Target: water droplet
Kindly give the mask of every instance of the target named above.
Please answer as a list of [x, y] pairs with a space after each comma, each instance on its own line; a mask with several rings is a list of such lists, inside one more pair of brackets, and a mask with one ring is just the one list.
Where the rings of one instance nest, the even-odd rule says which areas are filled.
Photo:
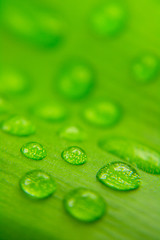
[[87, 160], [87, 156], [85, 152], [81, 148], [74, 146], [72, 147], [70, 147], [63, 151], [62, 154], [62, 158], [69, 163], [76, 165], [80, 165], [85, 163]]
[[0, 92], [6, 95], [16, 95], [23, 94], [29, 90], [29, 78], [23, 73], [15, 69], [9, 68], [5, 68], [7, 69], [2, 69], [4, 70], [0, 72]]
[[92, 103], [84, 109], [83, 114], [84, 119], [90, 123], [90, 124], [102, 127], [108, 127], [114, 125], [119, 120], [121, 115], [119, 107], [115, 104], [109, 101], [98, 101]]
[[72, 216], [77, 219], [81, 221], [88, 222], [92, 222], [101, 218], [104, 214], [106, 209], [106, 205], [103, 199], [98, 194], [91, 190], [82, 188], [79, 188], [72, 191], [65, 197], [64, 201], [64, 205], [67, 212]]
[[20, 183], [21, 189], [29, 196], [35, 199], [42, 199], [48, 197], [56, 191], [56, 185], [54, 180], [47, 174], [46, 173], [39, 170], [34, 170], [29, 172], [21, 179]]
[[69, 126], [62, 129], [61, 130], [59, 134], [60, 137], [67, 140], [74, 141], [82, 141], [84, 140], [86, 136], [84, 132], [79, 127], [72, 125], [74, 126]]
[[123, 29], [125, 25], [127, 19], [127, 15], [126, 10], [123, 5], [122, 5], [116, 1], [110, 1], [106, 3], [105, 4], [98, 7], [94, 10], [91, 16], [90, 23], [91, 21], [91, 27], [98, 35], [110, 37], [114, 36], [120, 33]]
[[25, 156], [28, 158], [30, 158], [36, 160], [40, 160], [46, 157], [47, 154], [45, 148], [40, 144], [35, 142], [31, 142], [26, 144], [21, 148], [21, 151], [24, 155]]
[[131, 190], [138, 188], [140, 184], [140, 177], [134, 168], [121, 162], [112, 162], [103, 167], [98, 171], [97, 176], [98, 180], [103, 183], [103, 184], [116, 190], [120, 190], [124, 191]]
[[28, 136], [34, 133], [35, 133], [35, 127], [30, 121], [23, 117], [18, 116], [14, 116], [6, 120], [2, 123], [2, 130], [12, 135], [21, 136]]
[[144, 54], [140, 56], [139, 56], [133, 61], [132, 68], [132, 72], [135, 79], [136, 80], [143, 83], [147, 82], [155, 78], [159, 70], [159, 62], [158, 57], [152, 54]]
[[44, 103], [37, 105], [33, 110], [34, 114], [43, 119], [49, 121], [54, 122], [61, 121], [65, 119], [66, 119], [67, 115], [67, 110], [65, 106], [60, 104], [61, 103]]
[[134, 165], [138, 168], [146, 172], [153, 174], [160, 174], [160, 154], [153, 150], [141, 144], [127, 139], [120, 138], [116, 137], [118, 138], [111, 138], [104, 140], [100, 142], [100, 147], [104, 150], [117, 156], [130, 163]]
[[14, 5], [10, 3], [11, 4], [4, 4], [2, 14], [3, 25], [11, 32], [15, 35], [27, 41], [29, 41], [36, 45], [48, 47], [53, 47], [60, 43], [62, 40], [64, 36], [64, 25], [58, 13], [52, 9], [46, 9], [40, 7], [39, 5], [35, 6], [32, 3], [32, 7], [27, 4], [22, 4], [18, 3], [17, 5], [14, 1]]
[[84, 97], [90, 92], [93, 86], [94, 82], [94, 73], [92, 67], [86, 63], [81, 61], [70, 61], [72, 62], [68, 62], [62, 69], [60, 74], [59, 75], [57, 83], [58, 85], [59, 92], [64, 96], [69, 99], [74, 99], [74, 100], [83, 98]]

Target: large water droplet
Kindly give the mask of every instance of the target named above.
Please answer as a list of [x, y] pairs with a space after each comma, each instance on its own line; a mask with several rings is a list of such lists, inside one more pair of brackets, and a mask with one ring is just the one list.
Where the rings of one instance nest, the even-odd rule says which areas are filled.
[[23, 117], [18, 116], [14, 116], [6, 120], [2, 123], [2, 130], [10, 134], [18, 136], [28, 136], [34, 133], [35, 133], [35, 127], [30, 121]]
[[98, 180], [103, 183], [103, 184], [116, 190], [124, 190], [122, 191], [132, 190], [138, 188], [140, 184], [140, 177], [134, 168], [121, 162], [113, 162], [103, 167], [98, 171], [97, 176]]
[[62, 68], [57, 81], [59, 92], [64, 96], [69, 99], [79, 99], [85, 97], [91, 90], [93, 86], [94, 82], [94, 78], [95, 78], [93, 70], [91, 66], [84, 62], [80, 61], [72, 61], [67, 63], [66, 64], [63, 68]]
[[96, 101], [92, 103], [84, 109], [83, 113], [83, 117], [84, 117], [86, 121], [96, 126], [104, 127], [108, 127], [114, 125], [120, 119], [121, 113], [119, 107], [115, 104], [109, 101], [105, 101], [101, 100], [100, 101]]
[[106, 205], [103, 199], [98, 194], [91, 190], [82, 188], [79, 188], [72, 191], [65, 197], [64, 201], [64, 205], [67, 212], [72, 216], [77, 219], [81, 221], [88, 222], [92, 222], [101, 218], [104, 214], [106, 209]]
[[6, 95], [16, 95], [23, 94], [29, 90], [29, 83], [30, 81], [28, 77], [23, 73], [12, 68], [5, 68], [7, 69], [3, 69], [0, 73], [0, 92]]
[[140, 56], [139, 56], [135, 59], [134, 60], [132, 64], [132, 72], [135, 79], [136, 80], [143, 83], [147, 82], [155, 78], [160, 68], [159, 60], [158, 60], [157, 56], [156, 56], [152, 54], [144, 54]]
[[72, 147], [70, 147], [63, 151], [61, 156], [62, 156], [63, 159], [69, 163], [76, 165], [80, 165], [85, 163], [87, 160], [87, 156], [85, 152], [81, 148], [74, 146]]
[[36, 160], [40, 160], [46, 157], [47, 154], [45, 148], [40, 144], [35, 142], [32, 142], [28, 143], [24, 145], [23, 146], [21, 149], [21, 151], [24, 155], [25, 157], [30, 158]]
[[53, 122], [61, 121], [65, 119], [66, 119], [67, 115], [67, 110], [65, 106], [58, 103], [42, 103], [38, 105], [33, 109], [33, 113], [39, 117], [45, 120]]
[[109, 37], [114, 36], [121, 32], [123, 29], [125, 25], [127, 16], [126, 11], [126, 10], [123, 5], [116, 1], [110, 1], [106, 3], [105, 4], [98, 7], [93, 12], [90, 20], [92, 29], [98, 34], [102, 36], [106, 36]]
[[23, 4], [20, 3], [16, 4], [14, 0], [14, 4], [9, 3], [3, 5], [2, 18], [4, 26], [10, 31], [17, 36], [27, 41], [29, 41], [35, 44], [40, 46], [51, 47], [57, 45], [63, 39], [64, 31], [64, 24], [63, 24], [61, 19], [56, 11], [48, 9], [41, 8], [40, 6], [34, 6], [34, 4], [33, 3], [30, 7], [27, 3]]
[[109, 138], [100, 142], [100, 147], [104, 150], [117, 156], [130, 163], [134, 165], [138, 168], [146, 172], [153, 174], [160, 174], [160, 154], [153, 150], [141, 144], [127, 139], [120, 138], [116, 137], [118, 138]]
[[21, 189], [29, 196], [35, 199], [42, 199], [48, 197], [55, 192], [56, 188], [56, 184], [54, 180], [47, 174], [46, 173], [39, 170], [34, 170], [29, 172], [21, 179], [20, 183]]
[[81, 128], [78, 127], [73, 125], [73, 126], [64, 127], [59, 133], [59, 136], [64, 139], [72, 141], [83, 141], [85, 139], [86, 135]]

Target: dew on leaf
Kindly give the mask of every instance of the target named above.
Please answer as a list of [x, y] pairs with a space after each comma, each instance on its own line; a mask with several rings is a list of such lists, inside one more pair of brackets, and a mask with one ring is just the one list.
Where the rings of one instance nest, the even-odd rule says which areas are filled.
[[116, 1], [106, 1], [108, 2], [96, 8], [92, 13], [90, 18], [90, 22], [92, 30], [96, 33], [101, 36], [110, 37], [112, 37], [118, 34], [124, 29], [127, 19], [127, 14], [126, 10], [123, 5]]
[[47, 154], [45, 148], [40, 144], [36, 142], [30, 142], [28, 143], [23, 145], [21, 149], [22, 154], [26, 157], [29, 158], [36, 160], [40, 160], [46, 157]]
[[25, 174], [25, 176], [21, 179], [20, 184], [21, 189], [30, 197], [34, 199], [42, 199], [48, 197], [53, 194], [56, 190], [56, 184], [54, 180], [46, 173], [42, 171], [38, 170], [34, 170]]
[[47, 121], [54, 122], [58, 122], [66, 119], [68, 114], [67, 110], [65, 106], [59, 103], [55, 103], [57, 102], [53, 103], [41, 103], [34, 107], [33, 112], [34, 114], [42, 119], [46, 120]]
[[121, 116], [121, 112], [118, 106], [114, 103], [110, 101], [98, 100], [100, 101], [95, 101], [91, 103], [91, 104], [84, 108], [83, 113], [83, 118], [89, 123], [96, 126], [103, 127], [109, 127], [117, 123]]
[[84, 150], [76, 146], [71, 146], [73, 147], [70, 147], [66, 149], [62, 152], [62, 155], [61, 155], [63, 159], [67, 162], [71, 164], [78, 165], [84, 164], [87, 160], [87, 156]]
[[23, 117], [19, 116], [14, 116], [9, 118], [3, 122], [1, 127], [3, 131], [8, 133], [12, 135], [19, 136], [28, 136], [35, 133], [35, 126], [27, 119]]
[[20, 71], [17, 71], [19, 70], [8, 67], [9, 68], [5, 67], [0, 73], [0, 93], [4, 94], [5, 95], [18, 95], [23, 94], [29, 90], [30, 86], [30, 81], [29, 77]]
[[70, 126], [62, 128], [59, 133], [59, 136], [64, 139], [72, 141], [79, 141], [79, 142], [84, 140], [86, 138], [86, 134], [84, 133], [82, 129], [74, 125], [70, 125]]
[[52, 47], [56, 46], [63, 40], [64, 36], [64, 25], [63, 21], [57, 12], [54, 10], [42, 8], [39, 6], [35, 6], [32, 3], [32, 7], [27, 4], [20, 4], [22, 3], [17, 4], [15, 3], [14, 5], [10, 3], [11, 4], [3, 4], [2, 19], [3, 24], [6, 28], [7, 29], [15, 35], [24, 40], [32, 43], [36, 45], [37, 46], [48, 47]]
[[92, 222], [97, 220], [101, 218], [105, 213], [106, 209], [106, 205], [104, 201], [100, 195], [95, 192], [91, 190], [83, 188], [80, 188], [73, 190], [66, 195], [64, 199], [64, 206], [66, 210], [70, 215], [78, 220], [85, 222]]
[[125, 191], [137, 189], [140, 185], [140, 177], [136, 170], [132, 167], [122, 162], [114, 162], [110, 163], [100, 169], [97, 174], [97, 178], [100, 182], [109, 187], [116, 190], [120, 190]]
[[159, 70], [160, 70], [160, 66], [158, 58], [153, 54], [146, 53], [146, 54], [141, 55], [134, 59], [133, 63], [132, 64], [132, 73], [135, 80], [139, 82], [144, 83], [148, 82], [154, 79], [157, 75]]
[[65, 97], [72, 100], [77, 100], [82, 98], [86, 96], [91, 90], [94, 84], [94, 80], [95, 76], [94, 72], [91, 66], [86, 63], [82, 61], [78, 61], [74, 60], [76, 61], [70, 61], [63, 66], [57, 80], [57, 84], [59, 92]]
[[123, 138], [117, 137], [113, 137], [100, 141], [99, 145], [101, 148], [107, 152], [111, 153], [125, 161], [126, 161], [140, 169], [146, 172], [153, 174], [160, 174], [160, 154], [154, 150], [138, 142]]

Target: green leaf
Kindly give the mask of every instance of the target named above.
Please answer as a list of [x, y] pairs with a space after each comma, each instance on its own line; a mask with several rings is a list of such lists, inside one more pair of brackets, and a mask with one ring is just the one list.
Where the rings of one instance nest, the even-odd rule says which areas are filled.
[[[160, 183], [160, 176], [137, 170], [141, 177], [141, 188], [128, 192], [119, 192], [106, 187], [95, 178], [98, 170], [109, 162], [116, 161], [121, 159], [100, 149], [98, 145], [99, 140], [112, 136], [118, 136], [133, 139], [160, 152], [160, 74], [151, 81], [145, 84], [136, 82], [131, 71], [131, 66], [133, 59], [143, 52], [150, 52], [160, 57], [160, 34], [159, 27], [160, 17], [159, 13], [160, 5], [157, 0], [123, 1], [128, 12], [127, 24], [122, 33], [114, 38], [104, 38], [99, 37], [89, 29], [88, 19], [91, 11], [98, 5], [100, 1], [42, 1], [42, 6], [47, 6], [51, 9], [57, 8], [64, 17], [67, 27], [64, 43], [56, 48], [42, 49], [22, 40], [8, 32], [5, 28], [1, 29], [3, 49], [3, 65], [12, 65], [25, 71], [30, 77], [32, 86], [28, 94], [16, 96], [7, 96], [7, 101], [13, 106], [8, 113], [0, 115], [0, 121], [4, 120], [11, 114], [17, 114], [28, 117], [37, 128], [36, 134], [26, 137], [18, 137], [10, 135], [2, 131], [0, 133], [0, 209], [0, 239], [5, 240], [38, 240], [42, 239], [49, 240], [57, 239], [66, 240], [102, 240], [106, 239], [131, 240], [158, 240], [160, 233], [159, 223], [160, 219], [160, 193], [159, 189]], [[87, 97], [75, 102], [67, 100], [60, 95], [57, 90], [57, 75], [63, 64], [69, 58], [75, 56], [89, 63], [95, 71], [95, 87]], [[64, 196], [71, 190], [78, 187], [88, 188], [97, 192], [104, 198], [107, 204], [107, 210], [105, 216], [97, 222], [86, 224], [73, 219], [65, 210], [63, 204]], [[121, 120], [114, 126], [106, 128], [95, 127], [85, 122], [82, 116], [83, 109], [93, 101], [101, 98], [117, 102], [122, 110]], [[44, 200], [36, 201], [29, 198], [20, 190], [19, 181], [26, 173], [35, 169], [43, 170], [54, 178], [57, 184], [57, 190], [54, 195]], [[31, 110], [34, 105], [44, 100], [59, 102], [67, 109], [69, 118], [61, 122], [48, 122], [33, 115]], [[61, 158], [61, 154], [64, 149], [76, 145], [86, 152], [88, 160], [84, 165], [75, 166], [66, 162]], [[39, 162], [26, 158], [20, 151], [21, 147], [27, 142], [38, 142], [46, 148], [47, 157]], [[87, 137], [81, 142], [67, 141], [59, 136], [59, 130], [68, 125], [75, 125], [83, 129]]]

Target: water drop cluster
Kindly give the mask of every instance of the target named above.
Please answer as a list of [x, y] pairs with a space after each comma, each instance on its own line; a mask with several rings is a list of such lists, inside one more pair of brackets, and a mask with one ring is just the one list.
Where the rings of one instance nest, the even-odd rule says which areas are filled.
[[[56, 99], [47, 101], [46, 99], [32, 107], [31, 113], [37, 118], [47, 121], [55, 125], [70, 118], [68, 113], [77, 114], [78, 104], [82, 104], [82, 111], [78, 112], [78, 116], [83, 120], [87, 127], [92, 127], [96, 130], [100, 128], [110, 128], [118, 123], [122, 118], [122, 112], [121, 107], [115, 102], [102, 96], [98, 97], [93, 97], [98, 79], [94, 65], [85, 59], [77, 58], [73, 60], [69, 58], [56, 70], [57, 74], [55, 78], [56, 82], [54, 86], [61, 100]], [[139, 188], [141, 184], [141, 178], [137, 170], [138, 169], [151, 174], [160, 174], [160, 154], [146, 146], [137, 142], [119, 137], [103, 139], [99, 143], [99, 147], [108, 153], [113, 155], [120, 160], [111, 162], [108, 158], [105, 165], [95, 171], [95, 178], [105, 186], [114, 190], [121, 191], [131, 191]], [[4, 4], [2, 14], [2, 24], [12, 33], [22, 39], [44, 49], [54, 47], [60, 44], [65, 37], [65, 26], [64, 22], [57, 11], [52, 10], [37, 8], [37, 10], [30, 8], [25, 8], [21, 5]], [[27, 172], [21, 177], [20, 184], [20, 188], [28, 197], [38, 200], [46, 198], [54, 194], [57, 188], [57, 184], [53, 176], [41, 170], [39, 159], [44, 161], [47, 156], [47, 151], [41, 143], [27, 141], [20, 149], [24, 161], [30, 161], [34, 160], [39, 168]], [[64, 196], [63, 202], [65, 210], [73, 217], [79, 221], [88, 222], [92, 222], [102, 218], [106, 211], [106, 203], [102, 197], [96, 192], [91, 189], [81, 187], [72, 190]], [[106, 1], [108, 2], [96, 8], [90, 15], [89, 26], [93, 33], [98, 36], [110, 39], [122, 33], [127, 24], [127, 12], [125, 7], [117, 1]], [[6, 67], [0, 74], [0, 93], [5, 96], [14, 97], [27, 93], [31, 86], [31, 82], [28, 76], [20, 71], [12, 67]], [[132, 62], [131, 67], [132, 76], [137, 83], [146, 83], [156, 78], [159, 72], [159, 59], [154, 53], [146, 53], [136, 57]], [[20, 137], [31, 137], [36, 131], [36, 126], [26, 117], [18, 115], [12, 115], [4, 120], [1, 124], [1, 129], [8, 134]], [[67, 142], [67, 146], [58, 156], [68, 163], [76, 166], [72, 166], [73, 169], [79, 167], [84, 168], [78, 165], [90, 164], [85, 150], [78, 146], [70, 145], [69, 147]], [[65, 127], [61, 128], [58, 133], [59, 139], [64, 139], [68, 141], [82, 142], [86, 139], [86, 133], [80, 127], [69, 122]], [[1, 97], [0, 100], [0, 114], [10, 113], [10, 108], [8, 102]], [[77, 107], [73, 108], [67, 107], [67, 101]]]

